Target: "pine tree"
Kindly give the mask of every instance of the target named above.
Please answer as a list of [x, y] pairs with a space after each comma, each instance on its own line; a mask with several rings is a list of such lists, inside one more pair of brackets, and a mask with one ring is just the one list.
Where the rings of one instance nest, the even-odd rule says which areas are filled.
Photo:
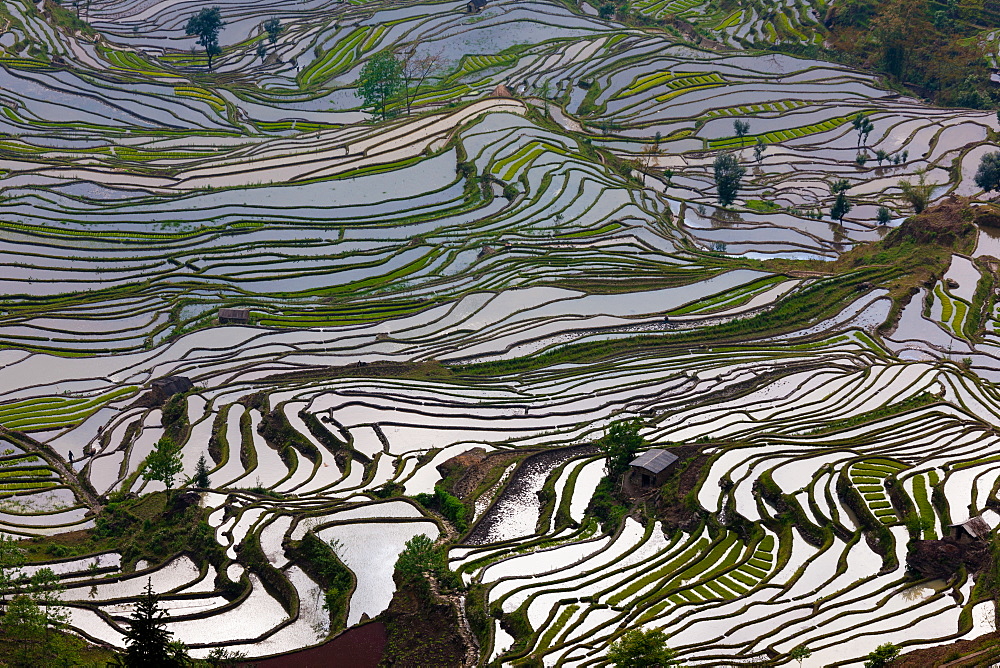
[[184, 665], [183, 651], [179, 652], [177, 645], [171, 642], [172, 633], [165, 628], [164, 618], [166, 613], [159, 608], [159, 598], [151, 589], [151, 581], [147, 581], [147, 586], [128, 621], [128, 628], [125, 632], [126, 649], [119, 661], [119, 665], [128, 668], [179, 668]]
[[202, 454], [197, 462], [194, 476], [192, 480], [195, 487], [203, 489], [210, 488], [211, 484], [206, 459], [204, 454]]

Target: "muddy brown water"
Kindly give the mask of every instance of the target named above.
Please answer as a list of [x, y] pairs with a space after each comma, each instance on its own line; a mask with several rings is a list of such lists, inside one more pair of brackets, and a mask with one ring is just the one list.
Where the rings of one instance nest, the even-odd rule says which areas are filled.
[[376, 668], [383, 656], [387, 638], [385, 625], [380, 622], [373, 622], [350, 629], [322, 645], [282, 655], [254, 661], [252, 664], [258, 668]]

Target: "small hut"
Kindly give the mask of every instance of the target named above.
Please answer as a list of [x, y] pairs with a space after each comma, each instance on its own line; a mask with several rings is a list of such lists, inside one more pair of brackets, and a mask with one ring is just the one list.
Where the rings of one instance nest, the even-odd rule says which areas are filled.
[[466, 11], [469, 13], [476, 13], [480, 11], [487, 6], [487, 0], [469, 0], [466, 6]]
[[678, 456], [664, 449], [653, 448], [636, 457], [630, 464], [624, 482], [626, 491], [640, 494], [651, 489], [657, 488], [664, 483], [669, 468], [678, 461]]
[[181, 376], [169, 376], [155, 380], [151, 384], [151, 391], [155, 398], [164, 401], [177, 394], [189, 391], [194, 386], [189, 378]]
[[250, 309], [237, 308], [219, 308], [218, 317], [220, 324], [249, 324]]
[[986, 538], [993, 529], [983, 516], [979, 515], [970, 518], [962, 522], [950, 525], [950, 536], [960, 543], [967, 543]]

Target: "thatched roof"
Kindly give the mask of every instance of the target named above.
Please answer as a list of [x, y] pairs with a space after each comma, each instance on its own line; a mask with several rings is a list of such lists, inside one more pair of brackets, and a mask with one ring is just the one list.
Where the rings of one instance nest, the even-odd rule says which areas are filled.
[[504, 98], [512, 99], [514, 96], [510, 90], [503, 84], [498, 84], [494, 89], [490, 95], [491, 97]]

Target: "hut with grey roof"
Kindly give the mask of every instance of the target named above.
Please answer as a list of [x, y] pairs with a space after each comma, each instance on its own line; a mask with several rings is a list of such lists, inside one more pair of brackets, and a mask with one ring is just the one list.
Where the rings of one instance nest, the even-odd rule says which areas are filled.
[[249, 309], [241, 308], [220, 308], [218, 312], [218, 319], [220, 324], [249, 324], [250, 313]]
[[664, 449], [652, 448], [641, 454], [630, 462], [629, 469], [624, 478], [625, 491], [631, 494], [641, 494], [649, 490], [660, 487], [665, 481], [670, 468], [678, 461], [677, 455]]
[[971, 517], [963, 522], [950, 525], [950, 535], [960, 543], [967, 543], [976, 540], [981, 540], [986, 538], [993, 528], [982, 515]]

